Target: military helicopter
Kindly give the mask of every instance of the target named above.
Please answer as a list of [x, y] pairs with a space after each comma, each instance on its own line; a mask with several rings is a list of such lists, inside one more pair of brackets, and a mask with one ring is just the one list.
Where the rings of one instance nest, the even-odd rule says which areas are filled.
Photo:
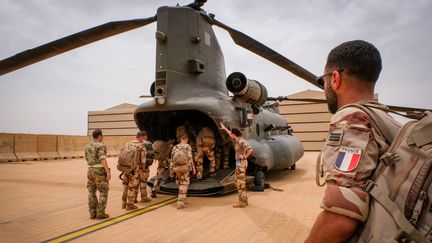
[[[267, 89], [259, 82], [248, 78], [240, 72], [235, 72], [226, 77], [223, 54], [213, 30], [213, 26], [220, 27], [228, 32], [236, 44], [270, 61], [318, 87], [315, 75], [268, 47], [243, 33], [228, 26], [217, 20], [214, 15], [206, 12], [202, 8], [206, 0], [196, 0], [187, 6], [165, 6], [158, 8], [156, 15], [151, 17], [106, 23], [17, 54], [0, 62], [0, 75], [2, 75], [82, 46], [134, 29], [157, 22], [156, 41], [156, 61], [155, 78], [150, 91], [152, 99], [137, 107], [134, 114], [135, 121], [139, 129], [148, 131], [150, 140], [168, 140], [176, 136], [176, 128], [186, 122], [196, 129], [206, 125], [215, 131], [219, 145], [229, 144], [229, 137], [219, 129], [219, 123], [223, 122], [227, 126], [240, 128], [245, 139], [253, 146], [254, 150], [249, 162], [248, 175], [248, 183], [255, 181], [256, 190], [264, 190], [264, 172], [277, 169], [295, 169], [296, 163], [303, 155], [303, 147], [300, 141], [292, 135], [292, 131], [288, 123], [277, 111], [277, 107], [268, 103]], [[231, 165], [229, 169], [218, 169], [215, 177], [205, 177], [200, 181], [193, 182], [189, 188], [189, 194], [200, 195], [224, 194], [235, 190], [234, 175], [234, 150], [229, 145], [228, 152], [220, 156], [227, 156]], [[161, 191], [168, 193], [176, 193], [177, 187], [174, 183], [162, 181]], [[203, 165], [208, 168], [208, 160]], [[149, 181], [150, 186], [155, 179]]]

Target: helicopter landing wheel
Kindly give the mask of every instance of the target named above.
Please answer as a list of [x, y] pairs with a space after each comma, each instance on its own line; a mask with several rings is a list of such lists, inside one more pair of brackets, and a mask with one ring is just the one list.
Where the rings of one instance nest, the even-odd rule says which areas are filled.
[[263, 171], [261, 170], [257, 170], [254, 177], [254, 186], [253, 191], [264, 191], [265, 187], [265, 176]]

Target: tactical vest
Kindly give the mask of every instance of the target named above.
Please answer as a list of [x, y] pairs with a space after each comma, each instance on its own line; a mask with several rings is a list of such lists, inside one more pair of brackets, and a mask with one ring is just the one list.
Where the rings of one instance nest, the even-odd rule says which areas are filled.
[[209, 128], [207, 127], [203, 127], [200, 132], [199, 135], [199, 141], [197, 141], [197, 144], [201, 146], [214, 146], [216, 141], [215, 140], [213, 131]]
[[153, 144], [152, 146], [154, 155], [154, 159], [161, 161], [167, 160], [167, 159], [170, 155], [172, 147], [172, 144], [169, 144], [171, 143], [160, 140], [156, 140]]
[[380, 161], [373, 175], [367, 182], [363, 188], [371, 197], [370, 209], [367, 221], [363, 223], [349, 241], [351, 242], [432, 242], [432, 210], [431, 206], [432, 192], [432, 115], [430, 111], [424, 113], [421, 119], [408, 122], [397, 131], [374, 109], [379, 109], [388, 112], [400, 114], [385, 107], [374, 103], [365, 103], [349, 105], [359, 108], [369, 115], [375, 125], [391, 145], [385, 154], [381, 156]]

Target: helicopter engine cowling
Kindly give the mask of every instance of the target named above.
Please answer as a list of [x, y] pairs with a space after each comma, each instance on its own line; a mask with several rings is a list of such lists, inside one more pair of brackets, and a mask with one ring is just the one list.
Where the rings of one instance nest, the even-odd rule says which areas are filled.
[[268, 97], [266, 88], [262, 84], [255, 80], [247, 79], [243, 73], [238, 72], [234, 72], [229, 75], [226, 80], [226, 85], [227, 89], [231, 92], [243, 102], [247, 104], [258, 106], [263, 105], [266, 101]]

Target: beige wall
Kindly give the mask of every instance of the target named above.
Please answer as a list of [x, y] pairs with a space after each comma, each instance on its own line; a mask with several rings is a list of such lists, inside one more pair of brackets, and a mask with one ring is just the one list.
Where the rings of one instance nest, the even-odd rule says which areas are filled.
[[[85, 146], [93, 139], [89, 136], [50, 135], [20, 134], [14, 134], [0, 133], [0, 162], [26, 161], [55, 159], [78, 158], [84, 157], [84, 152]], [[108, 152], [108, 156], [117, 156], [120, 150], [122, 145], [128, 141], [132, 140], [135, 136], [104, 136], [104, 144], [106, 144]]]
[[[319, 151], [323, 148], [329, 127], [331, 115], [328, 111], [327, 104], [321, 103], [298, 101], [284, 101], [279, 103], [279, 111], [281, 115], [283, 115], [294, 130], [294, 135], [298, 137], [303, 143], [305, 151]], [[306, 91], [301, 92], [288, 96], [290, 98], [298, 98], [325, 99], [324, 93], [319, 91], [306, 90]]]
[[136, 107], [136, 105], [128, 104], [127, 103], [114, 107], [104, 111], [92, 111], [88, 112], [88, 135], [90, 136], [94, 130], [94, 129], [98, 128], [102, 130], [104, 135], [113, 136], [133, 136], [137, 133], [138, 129], [135, 123], [133, 114]]

